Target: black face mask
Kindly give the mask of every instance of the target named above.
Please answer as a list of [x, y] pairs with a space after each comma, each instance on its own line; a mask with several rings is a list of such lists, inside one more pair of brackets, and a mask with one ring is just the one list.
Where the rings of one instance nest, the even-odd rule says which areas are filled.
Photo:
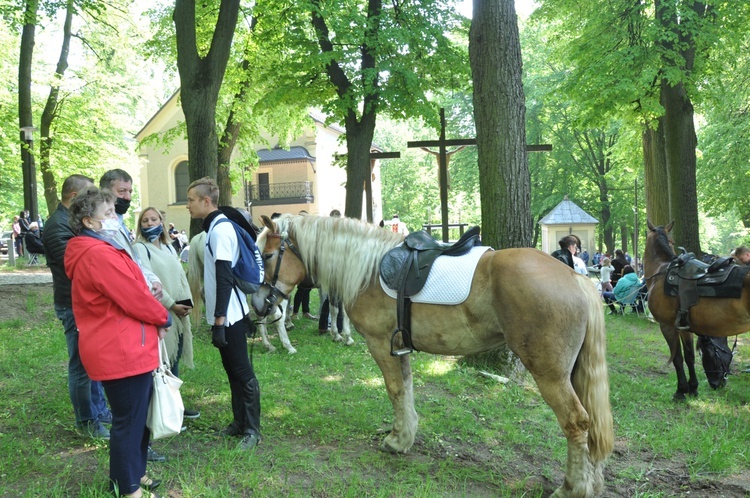
[[115, 202], [115, 209], [116, 213], [122, 215], [126, 214], [130, 206], [131, 201], [123, 198], [117, 198]]

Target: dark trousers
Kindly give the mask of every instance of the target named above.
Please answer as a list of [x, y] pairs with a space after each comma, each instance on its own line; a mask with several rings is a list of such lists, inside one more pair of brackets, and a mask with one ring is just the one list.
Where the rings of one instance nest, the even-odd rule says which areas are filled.
[[253, 324], [247, 318], [225, 328], [225, 335], [228, 345], [219, 349], [223, 365], [229, 381], [231, 392], [234, 423], [242, 432], [247, 434], [252, 433], [260, 435], [260, 415], [261, 411], [259, 385], [249, 358], [246, 334], [246, 324]]
[[311, 289], [309, 288], [306, 289], [298, 287], [294, 297], [293, 309], [293, 313], [297, 314], [301, 307], [303, 313], [310, 313], [310, 305], [309, 307]]
[[150, 432], [146, 425], [147, 413], [153, 387], [152, 371], [140, 375], [102, 382], [105, 391], [110, 404], [113, 419], [110, 431], [110, 490], [117, 489], [120, 494], [130, 494], [140, 488], [140, 480], [146, 473], [147, 454]]
[[[321, 309], [319, 315], [319, 330], [326, 330], [328, 326], [330, 310], [330, 303], [328, 298], [326, 297], [321, 306]], [[343, 328], [343, 308], [341, 304], [338, 304], [338, 310], [339, 312], [337, 316], [337, 329], [342, 332]]]

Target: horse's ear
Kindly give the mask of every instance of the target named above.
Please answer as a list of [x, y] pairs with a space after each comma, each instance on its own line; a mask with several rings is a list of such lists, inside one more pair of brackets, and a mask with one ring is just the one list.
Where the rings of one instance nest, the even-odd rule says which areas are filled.
[[653, 231], [657, 228], [650, 222], [651, 221], [647, 219], [647, 223], [648, 229], [651, 231]]
[[265, 215], [262, 215], [261, 218], [263, 225], [268, 228], [271, 232], [275, 232], [276, 228], [274, 223], [270, 218]]
[[667, 232], [671, 232], [672, 229], [675, 221], [673, 220], [665, 227], [665, 231]]

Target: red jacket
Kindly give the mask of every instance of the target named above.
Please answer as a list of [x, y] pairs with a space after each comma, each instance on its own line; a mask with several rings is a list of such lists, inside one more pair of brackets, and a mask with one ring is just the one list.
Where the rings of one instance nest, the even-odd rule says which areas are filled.
[[165, 325], [169, 320], [167, 311], [150, 292], [140, 268], [124, 250], [118, 250], [107, 242], [85, 235], [72, 237], [67, 246], [64, 259], [66, 273], [72, 282], [72, 298], [73, 312], [79, 332], [78, 346], [82, 362], [91, 379], [100, 381], [124, 378], [152, 371], [158, 367], [158, 338], [157, 327]]

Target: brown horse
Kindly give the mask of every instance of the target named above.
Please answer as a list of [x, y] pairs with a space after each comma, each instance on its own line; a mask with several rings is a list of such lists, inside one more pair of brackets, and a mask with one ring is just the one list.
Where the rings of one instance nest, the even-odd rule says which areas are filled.
[[[667, 225], [656, 227], [648, 220], [649, 231], [643, 259], [648, 291], [648, 306], [655, 320], [659, 323], [661, 331], [670, 348], [671, 359], [676, 371], [678, 383], [674, 398], [680, 400], [685, 399], [686, 395], [697, 395], [699, 383], [695, 371], [695, 352], [693, 338], [693, 333], [707, 336], [722, 337], [736, 335], [750, 330], [750, 274], [745, 277], [741, 299], [723, 298], [702, 298], [697, 304], [690, 308], [690, 330], [678, 330], [675, 326], [678, 308], [677, 297], [665, 295], [664, 288], [667, 267], [675, 257], [674, 244], [670, 234], [674, 221]], [[685, 373], [684, 364], [687, 365], [689, 379]]]
[[[553, 496], [588, 497], [603, 492], [603, 463], [613, 448], [613, 423], [610, 406], [603, 311], [599, 295], [590, 280], [536, 249], [508, 249], [500, 251], [488, 251], [480, 258], [467, 300], [457, 305], [411, 304], [411, 328], [414, 347], [419, 351], [449, 355], [465, 355], [496, 349], [504, 343], [517, 355], [533, 377], [543, 398], [554, 412], [568, 444], [567, 468], [564, 482]], [[265, 227], [258, 240], [263, 244], [267, 283], [252, 298], [253, 306], [260, 316], [266, 314], [280, 296], [288, 295], [295, 284], [309, 274], [330, 295], [339, 296], [355, 328], [364, 338], [371, 354], [381, 370], [394, 411], [394, 424], [382, 444], [392, 452], [407, 452], [414, 442], [418, 418], [415, 410], [410, 356], [391, 356], [391, 336], [397, 325], [396, 301], [382, 290], [378, 277], [380, 261], [386, 252], [403, 241], [403, 236], [360, 221], [346, 218], [283, 215], [275, 222], [262, 216]]]

